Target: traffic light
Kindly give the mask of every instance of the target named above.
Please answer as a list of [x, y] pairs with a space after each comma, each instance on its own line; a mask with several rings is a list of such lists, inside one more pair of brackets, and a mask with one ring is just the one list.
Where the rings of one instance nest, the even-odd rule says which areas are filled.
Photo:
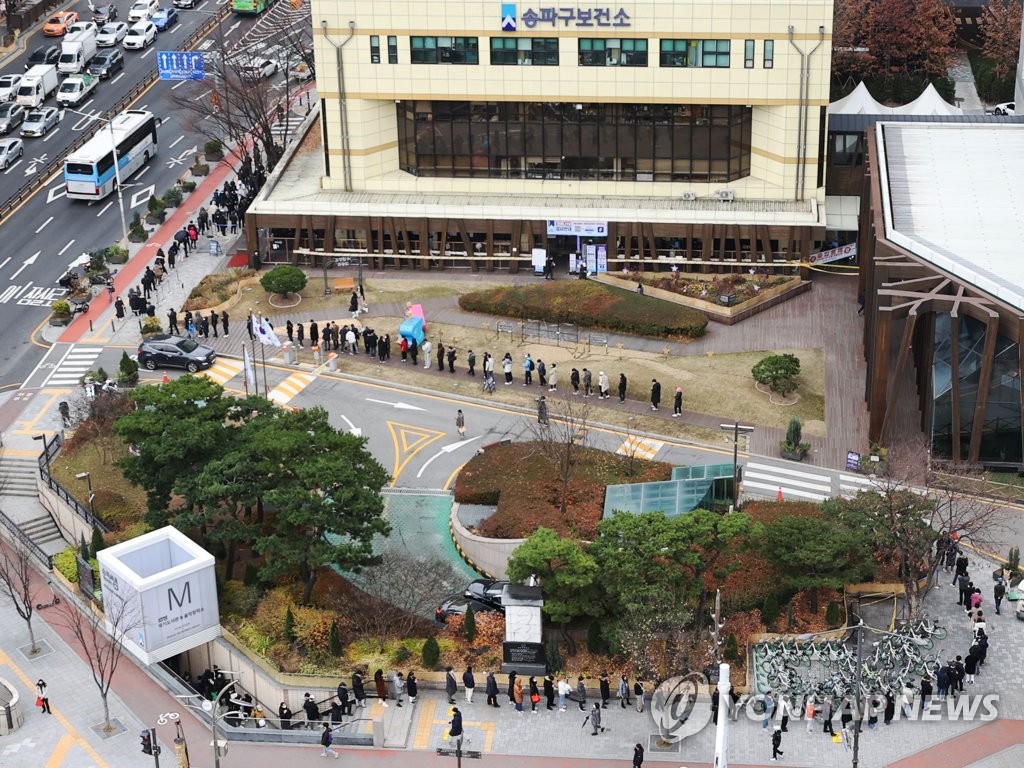
[[141, 752], [147, 755], [153, 755], [153, 740], [151, 731], [147, 729], [140, 732]]

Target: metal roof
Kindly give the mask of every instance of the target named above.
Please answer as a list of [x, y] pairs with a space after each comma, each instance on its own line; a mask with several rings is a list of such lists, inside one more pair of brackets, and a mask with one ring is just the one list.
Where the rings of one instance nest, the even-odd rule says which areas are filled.
[[969, 114], [959, 115], [921, 115], [899, 114], [829, 114], [828, 131], [832, 133], [863, 133], [879, 122], [924, 123], [947, 123], [988, 125], [995, 124], [1024, 124], [1024, 116], [1006, 116]]

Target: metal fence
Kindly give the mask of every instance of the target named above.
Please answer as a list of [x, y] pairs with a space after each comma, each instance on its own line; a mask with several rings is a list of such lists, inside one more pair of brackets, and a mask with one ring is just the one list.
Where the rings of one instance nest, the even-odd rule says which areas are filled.
[[83, 505], [58, 481], [50, 473], [50, 463], [57, 454], [64, 441], [63, 436], [58, 432], [53, 440], [48, 442], [44, 451], [39, 458], [39, 470], [41, 478], [46, 485], [80, 517], [86, 521], [90, 526], [95, 526], [102, 532], [108, 532], [109, 528], [85, 506]]
[[36, 544], [31, 539], [16, 523], [0, 511], [0, 522], [11, 534], [17, 542], [24, 546], [27, 551], [37, 559], [50, 571], [53, 567], [52, 558], [48, 555]]

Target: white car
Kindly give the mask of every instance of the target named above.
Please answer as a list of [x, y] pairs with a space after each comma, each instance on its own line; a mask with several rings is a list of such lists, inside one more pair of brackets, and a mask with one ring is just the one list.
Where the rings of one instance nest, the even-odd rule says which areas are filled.
[[110, 47], [115, 46], [125, 38], [129, 28], [128, 24], [124, 22], [113, 22], [104, 25], [100, 30], [95, 41], [98, 47]]
[[17, 74], [5, 75], [0, 76], [0, 102], [12, 101], [15, 97], [21, 81], [22, 76]]
[[41, 107], [28, 113], [22, 125], [21, 134], [24, 137], [42, 137], [46, 135], [51, 128], [55, 128], [60, 120], [60, 111], [55, 107]]
[[97, 24], [93, 21], [79, 21], [68, 27], [67, 35], [82, 31], [89, 31], [94, 35], [98, 33]]
[[998, 115], [1004, 115], [1015, 116], [1015, 102], [1004, 102], [996, 105], [993, 109], [993, 114]]
[[278, 64], [270, 58], [254, 58], [254, 59], [235, 60], [232, 65], [241, 77], [253, 80], [264, 79], [272, 77], [278, 70]]
[[0, 169], [5, 170], [14, 162], [24, 154], [24, 146], [22, 140], [17, 138], [10, 138], [0, 141]]
[[122, 42], [123, 47], [127, 50], [133, 50], [144, 49], [155, 41], [157, 34], [156, 26], [149, 20], [137, 22], [127, 32]]
[[151, 18], [154, 13], [159, 9], [159, 0], [138, 0], [132, 6], [128, 13], [128, 18], [129, 22], [136, 22]]

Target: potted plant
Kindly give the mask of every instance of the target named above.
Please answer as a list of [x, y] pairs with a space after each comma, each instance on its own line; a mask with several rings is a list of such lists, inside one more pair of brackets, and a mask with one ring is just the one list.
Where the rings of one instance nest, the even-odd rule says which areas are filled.
[[795, 461], [802, 461], [810, 449], [810, 444], [801, 442], [802, 436], [802, 425], [799, 419], [793, 417], [789, 423], [786, 433], [785, 439], [780, 443], [780, 450], [782, 458]]
[[224, 151], [222, 142], [216, 139], [212, 139], [205, 142], [203, 155], [207, 161], [219, 161], [223, 159], [224, 155]]
[[144, 242], [148, 239], [148, 233], [143, 224], [141, 218], [140, 213], [136, 211], [130, 224], [128, 237], [129, 241], [137, 243]]
[[159, 318], [153, 317], [146, 317], [142, 322], [141, 332], [143, 336], [158, 334], [163, 332]]
[[114, 244], [107, 247], [104, 251], [104, 255], [105, 259], [108, 264], [124, 264], [128, 261], [129, 252], [127, 248], [118, 244]]
[[166, 205], [162, 200], [157, 198], [151, 194], [147, 205], [148, 211], [146, 218], [147, 223], [154, 224], [162, 224], [166, 217]]
[[71, 306], [69, 302], [63, 299], [55, 300], [51, 305], [51, 315], [49, 321], [50, 326], [64, 326], [68, 325], [72, 317]]

